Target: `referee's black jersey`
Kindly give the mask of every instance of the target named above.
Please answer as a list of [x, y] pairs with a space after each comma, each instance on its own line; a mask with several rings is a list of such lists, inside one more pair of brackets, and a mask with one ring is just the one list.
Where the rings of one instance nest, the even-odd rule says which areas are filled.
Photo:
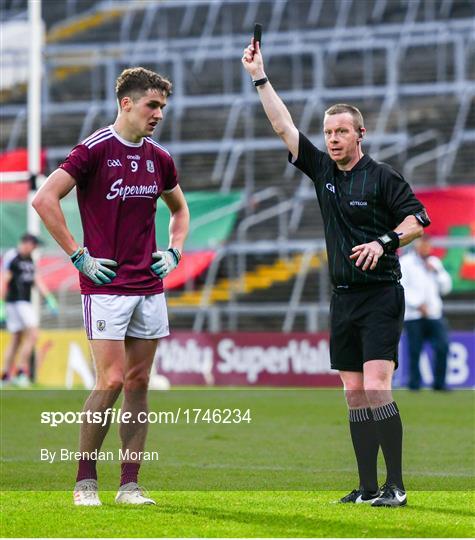
[[376, 162], [365, 154], [351, 171], [340, 171], [333, 160], [325, 153], [316, 148], [301, 132], [299, 138], [299, 151], [297, 160], [292, 162], [293, 156], [289, 152], [289, 161], [310, 177], [314, 183], [324, 223], [329, 267], [332, 282], [335, 287], [342, 288], [380, 282], [397, 282], [401, 277], [400, 267], [397, 255], [393, 253], [383, 255], [379, 260], [375, 270], [362, 271], [350, 257], [352, 247], [375, 240], [379, 236], [392, 230], [408, 216], [423, 210], [423, 206], [402, 176], [388, 165]]
[[6, 302], [27, 301], [31, 301], [31, 290], [35, 280], [35, 264], [31, 257], [22, 257], [15, 248], [6, 252], [2, 262], [3, 270], [11, 272], [11, 278], [9, 282], [6, 297]]

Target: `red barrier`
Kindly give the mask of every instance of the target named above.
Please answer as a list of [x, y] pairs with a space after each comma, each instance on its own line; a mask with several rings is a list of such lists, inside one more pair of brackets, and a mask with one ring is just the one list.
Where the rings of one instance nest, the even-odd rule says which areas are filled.
[[[54, 292], [62, 288], [73, 291], [79, 291], [79, 280], [77, 271], [65, 256], [57, 256], [55, 257], [43, 257], [39, 262], [39, 270], [46, 284], [50, 290]], [[189, 253], [184, 253], [180, 264], [175, 271], [165, 278], [164, 282], [165, 290], [169, 290], [183, 286], [187, 280], [196, 278], [209, 267], [215, 257], [216, 251], [204, 251]]]
[[449, 231], [452, 226], [465, 225], [472, 226], [475, 222], [475, 186], [456, 186], [448, 188], [420, 190], [416, 190], [416, 195], [426, 208], [432, 222], [427, 231], [430, 235], [439, 236], [449, 236]]
[[170, 337], [160, 340], [157, 352], [157, 361], [158, 373], [167, 377], [173, 385], [201, 385], [208, 384], [242, 386], [317, 386], [331, 387], [340, 386], [340, 379], [336, 372], [330, 369], [328, 333], [311, 334], [303, 333], [222, 333], [218, 334], [182, 332], [174, 332]]

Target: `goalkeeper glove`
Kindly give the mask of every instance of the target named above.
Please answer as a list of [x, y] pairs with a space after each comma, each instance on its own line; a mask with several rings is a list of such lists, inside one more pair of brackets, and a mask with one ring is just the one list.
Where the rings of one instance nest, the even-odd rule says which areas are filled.
[[99, 258], [95, 258], [90, 255], [87, 248], [83, 248], [78, 248], [70, 257], [75, 267], [95, 283], [99, 285], [110, 283], [117, 274], [107, 266], [117, 267], [117, 262], [109, 259]]
[[151, 266], [152, 271], [159, 277], [162, 279], [167, 276], [170, 272], [176, 268], [181, 258], [181, 254], [178, 249], [174, 248], [170, 248], [166, 251], [157, 251], [152, 254], [152, 258], [158, 262], [153, 263]]
[[45, 296], [45, 301], [47, 305], [48, 309], [52, 315], [57, 316], [58, 314], [58, 304], [55, 297], [52, 293], [50, 293]]

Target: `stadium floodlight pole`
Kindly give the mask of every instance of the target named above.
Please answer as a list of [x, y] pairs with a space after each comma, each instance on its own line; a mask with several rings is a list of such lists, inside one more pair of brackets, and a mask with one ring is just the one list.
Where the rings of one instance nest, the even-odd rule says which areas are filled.
[[[42, 55], [44, 32], [43, 23], [41, 17], [42, 0], [29, 0], [28, 5], [29, 29], [30, 38], [29, 45], [29, 73], [27, 103], [28, 110], [27, 119], [27, 136], [28, 156], [29, 188], [27, 203], [27, 229], [31, 234], [40, 235], [40, 217], [34, 210], [31, 203], [37, 188], [41, 171], [41, 92]], [[37, 314], [40, 315], [40, 296], [37, 290], [33, 290], [32, 299], [33, 307]], [[30, 361], [30, 377], [33, 382], [36, 378], [36, 369], [35, 352], [33, 352]]]
[[27, 133], [28, 155], [28, 167], [30, 184], [27, 211], [27, 228], [30, 233], [38, 235], [40, 231], [40, 218], [30, 204], [37, 187], [38, 176], [41, 171], [41, 90], [42, 55], [44, 32], [43, 23], [41, 17], [42, 0], [29, 0], [28, 7], [30, 40], [29, 45], [29, 65]]

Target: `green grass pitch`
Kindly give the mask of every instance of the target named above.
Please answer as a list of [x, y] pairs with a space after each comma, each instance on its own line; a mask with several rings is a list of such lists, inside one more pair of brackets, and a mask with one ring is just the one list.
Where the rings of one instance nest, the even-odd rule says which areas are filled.
[[[140, 480], [157, 502], [155, 507], [131, 508], [115, 505], [114, 500], [120, 466], [117, 461], [99, 463], [98, 469], [103, 506], [98, 508], [77, 508], [71, 503], [76, 464], [70, 461], [46, 463], [39, 460], [40, 448], [76, 450], [79, 426], [66, 424], [54, 428], [40, 423], [41, 411], [80, 411], [86, 394], [81, 391], [4, 391], [1, 395], [2, 429], [0, 495], [2, 536], [9, 537], [473, 537], [475, 531], [474, 508], [474, 398], [471, 390], [446, 393], [397, 391], [395, 396], [402, 413], [405, 429], [405, 479], [408, 492], [408, 507], [398, 509], [372, 508], [365, 505], [338, 505], [333, 502], [357, 485], [357, 477], [346, 418], [346, 410], [340, 390], [278, 389], [237, 389], [189, 390], [175, 389], [170, 392], [150, 392], [150, 411], [166, 411], [189, 408], [250, 408], [252, 421], [244, 424], [215, 424], [206, 422], [150, 425], [146, 450], [158, 450], [160, 458], [157, 462], [143, 463]], [[118, 446], [117, 426], [112, 426], [103, 449], [116, 453]], [[380, 480], [384, 482], [384, 463], [380, 460]]]

